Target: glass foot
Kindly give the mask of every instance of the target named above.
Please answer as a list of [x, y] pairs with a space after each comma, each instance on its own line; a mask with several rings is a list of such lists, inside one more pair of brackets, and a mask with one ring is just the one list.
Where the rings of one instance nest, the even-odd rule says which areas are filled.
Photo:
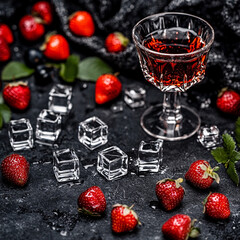
[[180, 123], [173, 121], [162, 121], [161, 114], [163, 110], [163, 104], [158, 104], [147, 109], [143, 114], [141, 118], [140, 123], [144, 131], [148, 134], [156, 138], [159, 138], [164, 140], [173, 141], [181, 140], [186, 139], [194, 135], [199, 129], [201, 122], [199, 115], [191, 109], [185, 106], [181, 106], [181, 111], [182, 119]]

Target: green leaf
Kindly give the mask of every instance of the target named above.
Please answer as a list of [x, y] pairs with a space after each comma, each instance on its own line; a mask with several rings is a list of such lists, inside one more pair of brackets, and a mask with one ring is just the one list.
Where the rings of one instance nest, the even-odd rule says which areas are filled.
[[20, 62], [14, 61], [12, 61], [7, 64], [2, 71], [2, 75], [1, 77], [3, 81], [9, 81], [25, 77], [27, 77], [34, 73], [34, 69], [29, 68], [24, 64]]
[[217, 148], [212, 150], [211, 153], [215, 160], [219, 163], [226, 163], [228, 160], [228, 155], [223, 147], [219, 147]]
[[75, 55], [70, 55], [66, 61], [66, 62], [60, 65], [60, 70], [59, 74], [62, 78], [64, 81], [69, 82], [74, 82], [74, 81], [77, 76], [78, 72], [79, 56]]
[[237, 162], [240, 160], [240, 152], [238, 152], [234, 150], [232, 153], [231, 157], [231, 161], [236, 163]]
[[4, 122], [7, 123], [10, 121], [11, 117], [11, 111], [9, 107], [5, 104], [0, 104], [0, 114]]
[[100, 75], [113, 72], [113, 70], [109, 65], [99, 58], [97, 57], [89, 57], [80, 62], [78, 68], [79, 69], [78, 72], [77, 78], [81, 80], [87, 81], [91, 81], [96, 82], [96, 81]]
[[227, 173], [235, 184], [238, 186], [239, 182], [239, 177], [236, 170], [235, 165], [233, 162], [229, 162], [229, 165], [227, 169]]
[[238, 145], [239, 149], [240, 147], [240, 118], [239, 116], [235, 124], [235, 135], [236, 141]]
[[2, 129], [3, 125], [3, 119], [1, 113], [0, 115], [0, 129]]
[[227, 134], [223, 134], [222, 137], [223, 141], [223, 145], [225, 149], [225, 150], [230, 157], [232, 153], [235, 150], [236, 146], [234, 139], [228, 134], [226, 133]]
[[2, 94], [0, 92], [0, 104], [3, 104], [4, 102], [4, 100]]

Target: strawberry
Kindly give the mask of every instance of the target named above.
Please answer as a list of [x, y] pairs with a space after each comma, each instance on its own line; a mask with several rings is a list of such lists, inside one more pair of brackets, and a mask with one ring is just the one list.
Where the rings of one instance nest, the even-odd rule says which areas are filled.
[[108, 35], [105, 41], [105, 46], [108, 52], [115, 53], [123, 51], [127, 46], [129, 42], [129, 39], [125, 37], [122, 33], [118, 32], [115, 32]]
[[43, 19], [44, 23], [48, 25], [51, 24], [53, 19], [52, 8], [49, 2], [45, 1], [40, 1], [36, 3], [35, 3], [32, 8], [32, 14], [33, 16], [37, 16]]
[[230, 214], [231, 214], [229, 204], [228, 198], [223, 194], [219, 193], [210, 193], [203, 203], [204, 205], [204, 213], [208, 216], [215, 219], [225, 219], [229, 218]]
[[216, 102], [217, 108], [223, 112], [226, 113], [234, 115], [240, 116], [240, 95], [236, 92], [230, 89], [224, 88], [223, 88], [219, 94]]
[[106, 200], [104, 195], [101, 189], [97, 186], [92, 186], [85, 191], [81, 193], [78, 199], [78, 202], [79, 212], [93, 216], [101, 216], [105, 210], [106, 208]]
[[11, 52], [9, 47], [7, 43], [4, 38], [0, 36], [0, 62], [6, 61], [10, 59], [11, 56]]
[[186, 180], [188, 181], [194, 186], [201, 189], [206, 189], [210, 187], [214, 181], [215, 179], [218, 184], [220, 181], [220, 179], [218, 175], [215, 171], [216, 171], [220, 168], [218, 167], [216, 167], [212, 169], [209, 163], [210, 162], [208, 162], [204, 160], [198, 160], [191, 164], [191, 165], [189, 169], [185, 175]]
[[33, 41], [37, 40], [41, 37], [43, 36], [45, 30], [43, 25], [41, 24], [42, 20], [38, 18], [34, 18], [34, 17], [30, 15], [25, 15], [27, 16], [22, 17], [19, 23], [19, 28], [21, 33], [25, 39], [29, 41]]
[[94, 34], [95, 30], [95, 26], [91, 14], [85, 11], [78, 11], [74, 13], [69, 17], [69, 29], [75, 34], [79, 36], [90, 37]]
[[14, 43], [13, 42], [13, 35], [11, 30], [6, 24], [0, 23], [0, 36], [4, 38], [7, 43], [8, 44]]
[[62, 35], [58, 34], [54, 34], [54, 35], [47, 36], [46, 41], [42, 46], [40, 49], [43, 51], [44, 55], [50, 59], [55, 60], [66, 60], [70, 54], [69, 45], [67, 41]]
[[176, 180], [170, 179], [164, 179], [158, 182], [157, 182], [155, 191], [158, 199], [160, 203], [164, 208], [164, 209], [168, 211], [172, 210], [180, 204], [184, 196], [184, 188], [179, 184], [184, 181], [182, 180], [184, 179], [180, 178]]
[[3, 97], [6, 103], [10, 106], [14, 108], [19, 110], [23, 110], [27, 108], [30, 102], [31, 94], [29, 87], [28, 88], [27, 83], [21, 82], [17, 82], [15, 83], [11, 83], [6, 85], [3, 90]]
[[136, 224], [140, 224], [137, 214], [132, 209], [133, 206], [129, 207], [126, 205], [117, 204], [115, 205], [114, 205], [111, 212], [112, 230], [117, 233], [119, 233], [131, 231], [138, 225]]
[[114, 99], [121, 93], [122, 85], [121, 83], [115, 75], [109, 74], [103, 74], [97, 79], [95, 87], [95, 100], [97, 104], [103, 104]]
[[27, 183], [28, 179], [29, 169], [29, 164], [27, 160], [22, 156], [18, 154], [11, 154], [4, 159], [1, 164], [1, 168], [2, 176], [9, 182], [15, 185], [19, 186], [23, 186]]
[[178, 214], [173, 216], [163, 224], [162, 229], [162, 231], [165, 237], [172, 240], [187, 240], [189, 237], [194, 238], [198, 237], [200, 234], [200, 230], [197, 228], [193, 228], [194, 222], [197, 220], [193, 220], [191, 223], [191, 218], [187, 215], [182, 214]]

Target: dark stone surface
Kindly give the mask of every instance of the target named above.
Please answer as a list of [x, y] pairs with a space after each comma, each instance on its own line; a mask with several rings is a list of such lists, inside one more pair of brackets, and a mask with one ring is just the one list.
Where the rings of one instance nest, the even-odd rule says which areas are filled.
[[[28, 184], [23, 188], [16, 188], [0, 180], [0, 239], [79, 239], [94, 240], [129, 239], [152, 240], [164, 239], [161, 232], [161, 226], [169, 218], [178, 213], [188, 214], [192, 219], [196, 218], [202, 233], [199, 239], [218, 240], [240, 240], [240, 206], [239, 202], [240, 196], [239, 187], [235, 186], [226, 173], [224, 167], [220, 166], [219, 174], [221, 179], [220, 185], [214, 184], [209, 190], [200, 191], [183, 182], [186, 194], [180, 207], [171, 212], [165, 212], [157, 203], [157, 199], [155, 195], [155, 183], [164, 178], [176, 178], [183, 177], [191, 163], [198, 159], [208, 159], [213, 167], [216, 163], [209, 152], [196, 141], [196, 135], [187, 140], [176, 142], [164, 142], [163, 172], [156, 174], [147, 174], [144, 178], [135, 174], [134, 162], [136, 158], [136, 150], [141, 140], [149, 141], [153, 139], [144, 133], [139, 124], [139, 119], [145, 108], [132, 110], [125, 105], [122, 113], [112, 113], [110, 109], [112, 103], [123, 100], [123, 96], [104, 106], [96, 106], [94, 99], [94, 83], [87, 83], [87, 88], [83, 88], [83, 83], [77, 81], [74, 86], [73, 107], [71, 114], [63, 126], [63, 130], [57, 143], [60, 148], [73, 147], [81, 161], [81, 176], [79, 184], [59, 184], [54, 177], [52, 166], [52, 149], [47, 147], [41, 147], [37, 145], [31, 150], [17, 152], [26, 157], [30, 163], [30, 178]], [[235, 118], [225, 116], [217, 111], [214, 103], [218, 81], [221, 86], [227, 83], [227, 77], [231, 74], [230, 79], [237, 87], [240, 79], [236, 77], [239, 73], [234, 66], [238, 67], [239, 57], [236, 51], [231, 52], [229, 46], [236, 46], [239, 41], [236, 34], [230, 33], [231, 41], [218, 30], [217, 34], [222, 39], [217, 41], [210, 56], [208, 72], [205, 80], [183, 96], [183, 103], [190, 105], [199, 111], [203, 124], [211, 125], [216, 124], [222, 133], [226, 130], [231, 133], [234, 128]], [[115, 181], [109, 182], [99, 175], [96, 170], [96, 161], [98, 151], [112, 145], [116, 145], [130, 156], [130, 172], [123, 178]], [[77, 140], [77, 127], [79, 122], [91, 116], [97, 116], [109, 125], [109, 139], [107, 144], [93, 151], [88, 150]], [[77, 199], [80, 193], [92, 185], [97, 185], [102, 188], [107, 200], [107, 209], [105, 215], [101, 218], [95, 219], [79, 215], [77, 211]], [[110, 217], [111, 209], [114, 203], [134, 204], [134, 208], [138, 215], [142, 225], [133, 232], [121, 235], [112, 234]], [[45, 86], [36, 85], [33, 77], [27, 79], [32, 92], [31, 106], [23, 113], [13, 112], [12, 119], [29, 118], [35, 131], [37, 117], [42, 108], [47, 108], [48, 98], [48, 93], [52, 86], [53, 82]], [[228, 221], [213, 221], [206, 218], [203, 214], [203, 207], [202, 202], [210, 191], [223, 193], [229, 198], [232, 214]], [[175, 11], [181, 7], [188, 12], [196, 12], [200, 16], [206, 17], [217, 28], [223, 22], [217, 22], [209, 12], [213, 8], [218, 16], [222, 16], [222, 7], [230, 11], [229, 0], [222, 6], [220, 1], [213, 1], [206, 6], [202, 7], [203, 1], [182, 1], [171, 1], [165, 9]], [[146, 107], [162, 101], [162, 93], [145, 81], [139, 69], [134, 72], [122, 71], [119, 77], [123, 85], [123, 89], [130, 84], [139, 84], [147, 89]], [[34, 44], [27, 43], [20, 37], [17, 30], [14, 32], [16, 41], [11, 47], [13, 54], [13, 59], [21, 60], [25, 49], [30, 46], [39, 46], [42, 40]], [[0, 132], [0, 162], [7, 155], [12, 153], [7, 134], [7, 125]], [[78, 43], [71, 41], [71, 51], [79, 54], [83, 58], [90, 55], [95, 55], [94, 51], [89, 51], [79, 47]], [[201, 103], [210, 98], [212, 102], [208, 108], [201, 108]], [[152, 14], [154, 10], [152, 6], [145, 14]], [[222, 45], [222, 40], [230, 42], [226, 45]], [[19, 18], [16, 17], [12, 24], [16, 24]], [[201, 11], [207, 11], [205, 16]], [[240, 168], [238, 163], [237, 168], [239, 173]], [[240, 1], [234, 1], [236, 5]], [[58, 78], [55, 82], [61, 82]], [[116, 20], [118, 15], [116, 10]], [[27, 7], [24, 11], [28, 11]]]

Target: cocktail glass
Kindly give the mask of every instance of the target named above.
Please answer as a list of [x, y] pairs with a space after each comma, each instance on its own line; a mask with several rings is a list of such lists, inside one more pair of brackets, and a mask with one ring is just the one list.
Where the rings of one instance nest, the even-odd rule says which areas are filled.
[[140, 121], [141, 125], [145, 132], [154, 137], [172, 141], [185, 139], [190, 137], [198, 131], [201, 121], [199, 116], [195, 111], [188, 107], [180, 104], [180, 93], [185, 91], [197, 83], [203, 80], [209, 51], [214, 40], [214, 31], [210, 24], [199, 17], [184, 13], [169, 12], [167, 13], [161, 13], [149, 16], [139, 21], [133, 28], [132, 35], [137, 51], [141, 68], [145, 78], [156, 87], [164, 93], [163, 102], [164, 103], [149, 107], [143, 114]]

